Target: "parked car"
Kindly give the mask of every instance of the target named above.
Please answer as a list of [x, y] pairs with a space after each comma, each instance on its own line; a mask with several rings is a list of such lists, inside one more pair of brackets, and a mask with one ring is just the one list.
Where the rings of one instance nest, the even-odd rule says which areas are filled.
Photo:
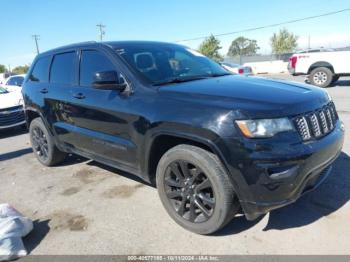
[[220, 64], [226, 69], [226, 70], [235, 74], [243, 75], [248, 76], [253, 74], [252, 68], [248, 66], [242, 66], [238, 64], [228, 63], [229, 62], [224, 62]]
[[5, 82], [2, 86], [6, 88], [6, 89], [15, 90], [21, 88], [24, 80], [25, 78], [25, 74], [22, 74], [18, 75], [14, 75], [7, 78]]
[[344, 139], [344, 125], [339, 119], [333, 102], [326, 91], [310, 85], [238, 76], [230, 74], [218, 64], [195, 51], [179, 45], [155, 42], [120, 41], [100, 43], [81, 43], [59, 48], [39, 54], [33, 62], [23, 87], [27, 123], [30, 128], [30, 139], [36, 159], [44, 165], [51, 166], [63, 161], [67, 153], [74, 153], [136, 175], [148, 182], [155, 182], [162, 202], [167, 212], [178, 224], [191, 231], [201, 234], [210, 234], [225, 226], [241, 208], [247, 219], [252, 220], [272, 210], [296, 201], [301, 195], [317, 187], [331, 173], [331, 165], [341, 151]]
[[350, 76], [350, 68], [349, 64], [350, 56], [350, 51], [324, 51], [320, 52], [295, 54], [289, 59], [290, 61], [288, 67], [290, 74], [295, 75], [307, 75], [306, 81], [314, 85], [325, 88], [329, 86], [338, 81], [339, 78], [345, 76]]
[[25, 117], [24, 112], [22, 95], [20, 91], [10, 91], [0, 86], [0, 130], [5, 129], [12, 128], [18, 126], [25, 125]]

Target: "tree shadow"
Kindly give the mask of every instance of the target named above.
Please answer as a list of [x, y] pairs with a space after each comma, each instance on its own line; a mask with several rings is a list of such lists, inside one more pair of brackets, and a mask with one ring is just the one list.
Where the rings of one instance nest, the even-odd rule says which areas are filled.
[[[273, 229], [281, 230], [305, 226], [311, 224], [324, 217], [331, 215], [345, 205], [350, 200], [350, 177], [348, 174], [348, 170], [350, 170], [350, 158], [346, 153], [342, 152], [338, 158], [333, 164], [333, 170], [327, 180], [314, 191], [307, 194], [302, 197], [294, 203], [285, 207], [270, 212], [268, 222], [263, 231], [267, 231]], [[248, 221], [244, 216], [240, 216], [234, 218], [228, 225], [221, 230], [212, 235], [215, 236], [221, 236], [239, 233], [253, 227], [262, 220], [263, 216], [253, 221]]]
[[26, 127], [24, 126], [18, 126], [20, 127], [16, 127], [3, 130], [0, 131], [0, 139], [3, 139], [16, 136], [22, 135], [28, 133], [28, 131]]
[[9, 160], [20, 157], [26, 154], [32, 153], [33, 152], [32, 148], [28, 148], [30, 147], [23, 149], [21, 149], [16, 151], [8, 152], [9, 153], [0, 154], [0, 161], [4, 161]]
[[28, 254], [29, 254], [38, 246], [48, 233], [50, 230], [49, 224], [50, 220], [48, 219], [46, 220], [41, 221], [36, 219], [33, 223], [34, 226], [32, 231], [25, 237], [23, 239], [24, 246], [26, 247]]

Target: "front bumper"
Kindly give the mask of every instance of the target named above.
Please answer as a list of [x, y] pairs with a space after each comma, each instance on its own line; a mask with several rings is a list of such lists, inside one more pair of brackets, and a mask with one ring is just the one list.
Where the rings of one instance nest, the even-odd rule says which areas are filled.
[[16, 107], [5, 109], [1, 109], [0, 112], [0, 130], [11, 128], [18, 126], [24, 125], [26, 123], [25, 118], [25, 116], [23, 106], [16, 106]]
[[[252, 220], [272, 210], [289, 204], [294, 202], [303, 194], [315, 188], [323, 182], [331, 172], [331, 165], [341, 152], [344, 140], [344, 130], [342, 125], [339, 120], [335, 129], [326, 136], [319, 140], [305, 143], [301, 142], [297, 143], [286, 142], [287, 138], [272, 142], [258, 142], [246, 144], [240, 143], [241, 148], [237, 148], [237, 142], [234, 149], [228, 150], [232, 155], [228, 159], [228, 167], [243, 210], [248, 220]], [[237, 149], [240, 153], [238, 158], [231, 157], [237, 155]], [[281, 175], [275, 177], [276, 174]]]

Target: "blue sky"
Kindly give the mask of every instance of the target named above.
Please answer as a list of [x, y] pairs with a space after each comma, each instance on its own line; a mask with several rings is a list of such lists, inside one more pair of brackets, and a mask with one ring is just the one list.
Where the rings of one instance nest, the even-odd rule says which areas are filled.
[[[171, 1], [157, 0], [56, 0], [14, 0], [8, 1], [0, 0], [2, 32], [2, 39], [0, 47], [0, 64], [15, 66], [31, 62], [35, 54], [35, 45], [31, 35], [36, 34], [40, 35], [39, 45], [41, 52], [58, 46], [81, 41], [98, 40], [98, 31], [96, 25], [101, 22], [107, 26], [105, 40], [156, 40], [172, 42], [204, 35], [223, 33], [311, 16], [338, 10], [350, 7], [350, 2], [346, 0], [307, 0], [280, 1], [274, 0], [267, 1], [257, 0], [244, 1], [222, 0], [175, 0]], [[329, 47], [335, 47], [350, 45], [350, 11], [339, 14], [284, 26], [299, 36], [299, 47], [307, 47], [308, 34], [311, 36], [311, 46], [316, 47], [322, 46]], [[280, 27], [276, 27], [240, 34], [246, 37], [256, 39], [263, 53], [270, 53], [269, 39], [274, 32], [278, 31]], [[219, 38], [222, 44], [222, 53], [226, 53], [231, 41], [241, 35], [232, 35]], [[190, 47], [197, 48], [201, 40], [197, 41], [182, 42]]]

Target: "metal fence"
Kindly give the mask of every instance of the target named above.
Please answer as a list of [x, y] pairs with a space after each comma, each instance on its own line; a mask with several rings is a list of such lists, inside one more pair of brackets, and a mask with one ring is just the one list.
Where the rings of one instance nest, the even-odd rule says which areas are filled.
[[261, 55], [245, 56], [225, 57], [224, 61], [227, 62], [238, 64], [250, 63], [255, 62], [264, 62], [268, 61], [281, 60], [285, 62], [288, 62], [290, 57], [294, 54], [292, 53], [287, 53], [278, 55], [274, 54], [266, 55]]

